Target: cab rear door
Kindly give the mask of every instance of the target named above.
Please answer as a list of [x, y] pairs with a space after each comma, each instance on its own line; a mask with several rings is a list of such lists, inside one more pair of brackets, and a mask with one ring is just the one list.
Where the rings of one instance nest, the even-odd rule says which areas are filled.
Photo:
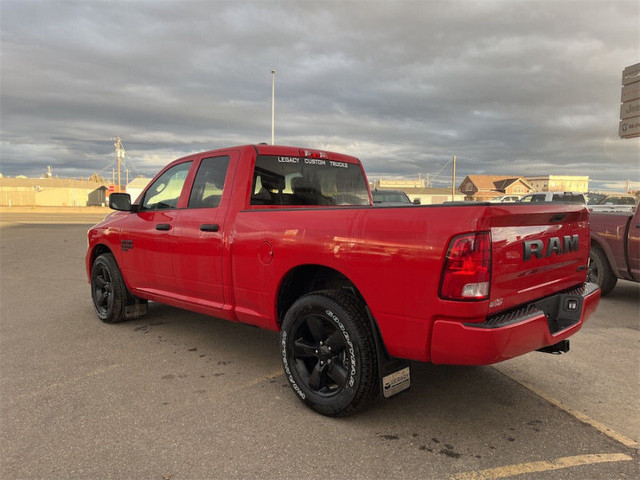
[[224, 286], [225, 279], [224, 266], [224, 257], [226, 252], [227, 226], [225, 222], [231, 200], [234, 174], [239, 156], [238, 151], [229, 151], [199, 158], [195, 166], [195, 175], [186, 207], [178, 212], [175, 231], [176, 244], [172, 258], [175, 281], [175, 294], [178, 300], [202, 306], [209, 309], [222, 309], [225, 303]]

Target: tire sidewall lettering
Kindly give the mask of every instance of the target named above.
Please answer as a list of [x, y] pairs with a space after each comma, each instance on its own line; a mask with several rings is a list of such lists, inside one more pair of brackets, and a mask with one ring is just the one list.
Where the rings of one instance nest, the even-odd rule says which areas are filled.
[[[285, 378], [299, 398], [310, 408], [321, 414], [333, 417], [351, 415], [361, 408], [378, 393], [377, 387], [375, 350], [360, 301], [347, 293], [337, 290], [325, 290], [306, 294], [298, 299], [288, 308], [281, 325], [279, 340]], [[335, 364], [340, 366], [338, 382], [334, 377], [334, 373], [328, 370], [329, 358], [335, 359]], [[323, 359], [327, 360], [325, 364], [320, 363]], [[323, 347], [325, 338], [328, 343]]]
[[355, 383], [356, 369], [356, 360], [355, 349], [351, 340], [348, 332], [346, 328], [335, 313], [333, 313], [330, 309], [326, 309], [325, 313], [331, 320], [337, 324], [343, 335], [348, 346], [350, 361], [349, 378], [347, 384], [349, 387], [353, 387]]
[[297, 393], [303, 401], [306, 397], [305, 393], [303, 392], [297, 384], [292, 374], [291, 369], [288, 362], [287, 355], [287, 332], [283, 330], [281, 332], [281, 351], [283, 366], [286, 375], [289, 382], [296, 393]]

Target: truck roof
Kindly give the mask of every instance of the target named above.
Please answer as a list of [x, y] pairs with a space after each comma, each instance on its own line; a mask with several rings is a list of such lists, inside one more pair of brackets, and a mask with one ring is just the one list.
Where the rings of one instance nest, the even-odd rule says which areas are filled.
[[206, 155], [214, 156], [225, 152], [234, 151], [240, 151], [250, 149], [261, 155], [279, 155], [297, 157], [322, 158], [330, 160], [345, 162], [355, 164], [361, 164], [360, 160], [356, 157], [335, 152], [325, 150], [302, 147], [279, 145], [255, 144], [248, 144], [194, 153], [172, 161], [171, 164], [189, 159]]

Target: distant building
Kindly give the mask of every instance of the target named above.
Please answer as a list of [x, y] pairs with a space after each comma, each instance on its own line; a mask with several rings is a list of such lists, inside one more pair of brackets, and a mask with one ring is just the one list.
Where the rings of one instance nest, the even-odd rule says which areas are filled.
[[424, 179], [423, 180], [420, 175], [417, 179], [412, 179], [408, 180], [404, 179], [380, 179], [373, 182], [374, 188], [383, 189], [395, 189], [402, 190], [406, 188], [424, 188], [425, 184]]
[[504, 195], [524, 195], [536, 189], [526, 180], [522, 177], [506, 176], [478, 175], [469, 175], [462, 182], [458, 190], [464, 195], [464, 199], [470, 201], [489, 201], [497, 197]]
[[568, 191], [585, 193], [588, 192], [589, 180], [588, 176], [551, 175], [550, 175], [545, 176], [527, 177], [526, 180], [533, 186], [536, 191]]
[[[452, 200], [451, 195], [452, 190], [450, 187], [442, 188], [428, 188], [408, 188], [404, 189], [405, 193], [409, 196], [412, 201], [419, 199], [422, 205], [440, 204]], [[456, 191], [454, 195], [453, 201], [464, 201], [464, 196]]]
[[14, 178], [0, 178], [0, 205], [8, 206], [100, 206], [106, 203], [106, 194], [107, 188], [104, 184], [88, 181], [69, 179], [43, 178], [27, 178], [22, 176]]

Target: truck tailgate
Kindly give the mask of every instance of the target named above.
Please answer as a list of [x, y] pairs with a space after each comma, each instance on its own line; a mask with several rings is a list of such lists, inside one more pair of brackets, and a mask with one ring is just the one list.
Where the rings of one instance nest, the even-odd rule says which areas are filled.
[[583, 205], [550, 204], [548, 205], [517, 205], [492, 207], [491, 237], [492, 241], [492, 274], [489, 315], [500, 312], [582, 284], [586, 279], [590, 240], [588, 211]]

